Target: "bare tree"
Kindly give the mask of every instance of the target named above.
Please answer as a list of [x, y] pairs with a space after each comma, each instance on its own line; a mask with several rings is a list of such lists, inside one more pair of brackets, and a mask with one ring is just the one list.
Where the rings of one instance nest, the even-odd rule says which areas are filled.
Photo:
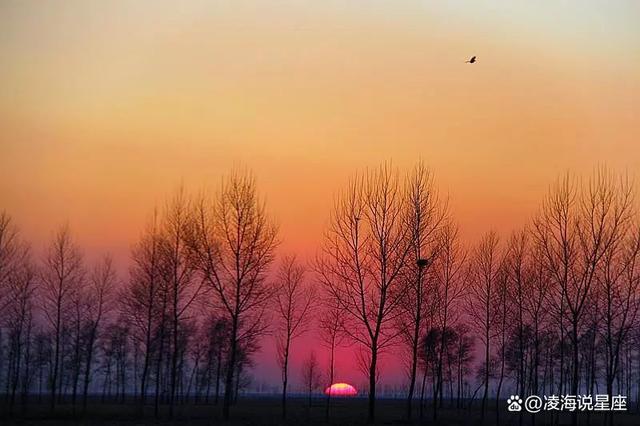
[[544, 265], [540, 248], [536, 245], [532, 245], [530, 255], [531, 262], [528, 268], [529, 272], [524, 274], [530, 276], [530, 279], [526, 280], [528, 284], [524, 288], [524, 294], [523, 298], [525, 311], [533, 329], [533, 355], [531, 373], [533, 380], [530, 387], [530, 394], [538, 394], [540, 390], [539, 375], [539, 368], [541, 364], [543, 339], [542, 335], [546, 329], [547, 321], [549, 314], [549, 296], [552, 289], [548, 272]]
[[183, 322], [189, 316], [189, 310], [204, 288], [204, 281], [195, 277], [195, 266], [187, 241], [188, 226], [190, 226], [190, 208], [184, 191], [181, 187], [175, 195], [167, 204], [161, 221], [160, 260], [160, 273], [168, 292], [170, 333], [171, 339], [171, 353], [170, 358], [171, 366], [169, 404], [169, 416], [173, 416], [178, 380], [178, 371], [179, 355], [183, 348], [179, 344], [181, 340], [179, 334]]
[[[163, 375], [163, 367], [166, 367], [165, 353], [168, 335], [168, 323], [170, 319], [169, 307], [170, 303], [170, 293], [169, 282], [163, 278], [162, 268], [164, 268], [162, 256], [160, 253], [160, 276], [155, 309], [156, 315], [154, 331], [155, 335], [154, 339], [155, 343], [154, 347], [155, 357], [155, 384], [154, 407], [154, 416], [158, 418], [161, 399], [161, 395], [167, 392], [161, 387], [166, 384], [166, 379]], [[160, 235], [159, 245], [158, 249], [161, 253], [161, 247], [163, 243], [162, 235]], [[141, 405], [141, 409], [145, 408]]]
[[[624, 177], [617, 177], [605, 169], [601, 168], [596, 170], [588, 181], [578, 183], [569, 175], [558, 181], [545, 200], [541, 211], [534, 222], [534, 233], [542, 249], [545, 263], [560, 293], [561, 306], [566, 306], [568, 317], [572, 355], [571, 393], [577, 395], [580, 369], [579, 358], [579, 335], [589, 298], [600, 267], [605, 255], [622, 237], [631, 220], [632, 202], [632, 188], [629, 181]], [[574, 426], [578, 423], [577, 413], [573, 413], [572, 422]]]
[[[602, 332], [606, 349], [605, 353], [606, 387], [608, 395], [613, 395], [613, 381], [619, 377], [621, 362], [621, 352], [629, 337], [631, 331], [636, 324], [640, 302], [640, 228], [634, 227], [629, 227], [620, 238], [610, 245], [604, 255], [603, 261], [597, 279], [603, 301], [603, 328]], [[613, 413], [606, 413], [608, 425], [613, 425]]]
[[405, 191], [406, 205], [404, 224], [409, 231], [411, 246], [410, 254], [407, 260], [409, 264], [404, 273], [407, 287], [403, 288], [401, 310], [402, 314], [399, 318], [399, 325], [410, 352], [409, 379], [409, 388], [407, 398], [407, 418], [411, 420], [418, 362], [418, 349], [420, 336], [425, 332], [429, 308], [428, 303], [434, 286], [425, 282], [437, 251], [438, 233], [446, 218], [447, 213], [446, 204], [441, 203], [434, 182], [433, 176], [423, 163], [419, 161], [407, 178]]
[[64, 334], [69, 336], [70, 346], [67, 354], [70, 359], [68, 361], [68, 367], [71, 378], [72, 408], [75, 417], [76, 411], [76, 406], [78, 390], [82, 368], [83, 354], [84, 327], [87, 313], [86, 310], [88, 304], [87, 300], [88, 296], [83, 287], [78, 287], [72, 295], [71, 310], [68, 332]]
[[267, 281], [266, 275], [274, 257], [274, 252], [277, 245], [277, 228], [267, 215], [265, 206], [257, 194], [255, 180], [250, 173], [233, 172], [230, 176], [225, 178], [218, 193], [211, 199], [202, 198], [194, 207], [190, 244], [202, 277], [211, 288], [220, 311], [230, 323], [228, 351], [223, 407], [223, 417], [228, 420], [233, 396], [233, 385], [239, 348], [265, 332], [268, 327], [264, 320], [268, 302], [274, 294], [273, 284]]
[[31, 264], [29, 247], [21, 238], [18, 228], [14, 225], [10, 216], [5, 212], [1, 210], [0, 215], [0, 376], [1, 378], [5, 361], [5, 354], [3, 342], [2, 325], [6, 330], [7, 347], [6, 352], [6, 392], [9, 402], [9, 413], [13, 414], [16, 392], [20, 381], [23, 358], [23, 348], [29, 344], [28, 337], [30, 333], [32, 324], [32, 297], [34, 285], [33, 274], [34, 269]]
[[55, 407], [60, 369], [63, 334], [71, 313], [71, 305], [76, 293], [83, 282], [85, 274], [81, 252], [72, 239], [69, 228], [66, 224], [57, 231], [48, 249], [43, 263], [41, 276], [42, 288], [41, 294], [44, 314], [51, 328], [53, 336], [53, 363], [50, 373], [50, 404], [52, 411]]
[[[334, 305], [330, 305], [331, 300], [328, 300], [326, 308], [322, 312], [318, 324], [320, 337], [324, 345], [328, 348], [330, 353], [328, 371], [328, 386], [332, 385], [334, 381], [335, 371], [335, 350], [344, 343], [346, 336], [344, 325], [343, 312], [339, 306]], [[328, 392], [325, 414], [326, 421], [329, 421], [330, 416], [331, 396], [331, 392]]]
[[305, 272], [304, 267], [297, 262], [294, 255], [283, 259], [276, 278], [278, 290], [275, 297], [275, 313], [277, 320], [276, 337], [278, 361], [282, 375], [282, 417], [286, 419], [286, 406], [289, 359], [293, 340], [300, 336], [310, 328], [310, 318], [316, 299], [316, 293], [315, 288], [307, 283], [304, 276]]
[[482, 401], [481, 418], [484, 422], [488, 394], [492, 355], [491, 342], [496, 332], [496, 323], [495, 294], [500, 271], [500, 256], [498, 248], [498, 235], [494, 232], [488, 232], [481, 240], [478, 246], [474, 249], [471, 261], [470, 291], [469, 298], [469, 314], [473, 325], [479, 335], [480, 339], [484, 346], [484, 354], [483, 381], [484, 391]]
[[[0, 323], [7, 331], [8, 348], [7, 353], [7, 385], [9, 404], [9, 415], [13, 414], [17, 391], [22, 382], [23, 389], [28, 386], [30, 363], [30, 355], [31, 333], [33, 328], [34, 294], [36, 289], [35, 270], [31, 260], [29, 246], [23, 242], [16, 240], [11, 259], [3, 258], [12, 263], [6, 272], [1, 290], [6, 299], [7, 304], [0, 314]], [[0, 251], [4, 251], [4, 256], [8, 255], [7, 244]]]
[[94, 267], [86, 291], [86, 314], [84, 330], [86, 343], [85, 350], [85, 367], [83, 385], [83, 410], [86, 411], [89, 385], [91, 381], [91, 376], [93, 369], [96, 341], [100, 335], [105, 317], [112, 307], [114, 293], [117, 279], [113, 262], [111, 257], [107, 255]]
[[322, 379], [321, 369], [316, 357], [315, 352], [311, 351], [307, 359], [303, 362], [302, 369], [302, 377], [304, 388], [307, 393], [308, 399], [308, 406], [311, 406], [313, 392], [320, 387]]
[[509, 290], [509, 273], [506, 259], [509, 257], [505, 256], [500, 262], [498, 273], [493, 296], [493, 304], [497, 342], [500, 369], [496, 391], [496, 425], [500, 425], [500, 398], [505, 376], [507, 345], [508, 347], [507, 337], [511, 331], [511, 325], [509, 321], [512, 315], [512, 310]]
[[132, 262], [129, 273], [130, 278], [126, 286], [121, 293], [119, 299], [121, 303], [121, 314], [127, 317], [132, 327], [132, 334], [143, 350], [142, 370], [140, 376], [140, 405], [144, 408], [154, 349], [158, 334], [157, 331], [162, 284], [160, 277], [160, 244], [161, 238], [158, 227], [156, 213], [153, 217], [140, 239], [133, 247], [131, 256]]
[[[499, 295], [505, 297], [504, 303], [508, 299], [513, 305], [511, 323], [515, 324], [515, 329], [517, 344], [517, 352], [514, 356], [518, 360], [517, 373], [517, 389], [519, 395], [525, 395], [525, 363], [526, 359], [525, 348], [525, 331], [527, 327], [525, 305], [526, 289], [530, 284], [528, 256], [529, 242], [529, 235], [526, 229], [512, 234], [509, 240], [505, 255], [504, 271], [506, 280], [504, 289], [506, 294], [500, 291]], [[503, 303], [503, 309], [500, 309], [502, 323], [506, 325], [508, 311]], [[501, 352], [504, 358], [506, 348], [504, 346]], [[523, 414], [520, 412], [519, 421], [521, 425]], [[503, 326], [500, 333], [507, 333]]]
[[[454, 325], [458, 318], [457, 306], [464, 296], [468, 278], [467, 253], [459, 238], [458, 227], [449, 220], [438, 234], [438, 255], [434, 262], [433, 277], [434, 284], [433, 297], [434, 325], [439, 328], [441, 340], [446, 334], [446, 330]], [[437, 402], [442, 407], [443, 391], [443, 366], [445, 351], [445, 343], [442, 339], [437, 349], [436, 368], [436, 386], [433, 404], [433, 418], [437, 420]]]
[[369, 382], [368, 421], [375, 422], [376, 387], [379, 355], [395, 341], [399, 334], [396, 323], [400, 310], [404, 282], [401, 278], [412, 247], [411, 232], [404, 224], [402, 219], [405, 205], [397, 171], [387, 163], [375, 169], [369, 171], [361, 178], [356, 177], [337, 201], [334, 208], [317, 269], [320, 273], [319, 279], [335, 301], [345, 313], [349, 324], [346, 328], [350, 337], [361, 345], [366, 352], [362, 358], [367, 364]]

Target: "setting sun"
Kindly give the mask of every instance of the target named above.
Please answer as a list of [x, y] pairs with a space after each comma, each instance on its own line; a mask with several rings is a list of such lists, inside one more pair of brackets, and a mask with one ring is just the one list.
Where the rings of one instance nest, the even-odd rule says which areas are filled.
[[356, 388], [349, 384], [345, 383], [335, 383], [325, 389], [324, 393], [327, 395], [344, 397], [353, 396], [357, 395], [357, 391]]

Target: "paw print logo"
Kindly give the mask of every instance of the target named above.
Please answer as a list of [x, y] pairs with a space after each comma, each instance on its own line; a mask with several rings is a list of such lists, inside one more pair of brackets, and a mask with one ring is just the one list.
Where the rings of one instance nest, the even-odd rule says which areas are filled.
[[513, 412], [518, 412], [522, 410], [522, 408], [523, 400], [518, 396], [520, 395], [511, 395], [507, 400], [508, 411]]

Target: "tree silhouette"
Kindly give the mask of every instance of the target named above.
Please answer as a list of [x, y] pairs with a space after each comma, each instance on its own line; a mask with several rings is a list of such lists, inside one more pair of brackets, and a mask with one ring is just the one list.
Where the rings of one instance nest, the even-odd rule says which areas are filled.
[[276, 278], [278, 290], [275, 295], [276, 335], [278, 361], [282, 375], [282, 418], [286, 419], [286, 407], [289, 359], [292, 341], [301, 335], [311, 327], [310, 318], [317, 296], [314, 288], [305, 281], [305, 270], [296, 260], [295, 256], [283, 258]]
[[267, 302], [274, 296], [274, 287], [267, 279], [266, 274], [274, 258], [274, 251], [277, 245], [277, 228], [267, 215], [265, 206], [258, 196], [254, 178], [247, 172], [232, 172], [230, 176], [224, 178], [220, 189], [213, 198], [202, 197], [194, 207], [190, 244], [201, 277], [210, 287], [221, 312], [228, 319], [230, 327], [223, 407], [223, 417], [228, 420], [233, 396], [234, 374], [237, 368], [239, 348], [248, 344], [266, 331], [268, 327], [264, 320]]
[[60, 380], [63, 337], [69, 323], [73, 308], [72, 303], [85, 279], [85, 274], [82, 255], [79, 249], [72, 240], [69, 228], [66, 224], [57, 231], [48, 249], [43, 263], [41, 276], [43, 312], [53, 335], [53, 363], [50, 373], [49, 383], [50, 389], [50, 406], [52, 410], [55, 408], [56, 398], [59, 394], [61, 382]]
[[405, 202], [397, 171], [387, 163], [377, 168], [366, 172], [363, 177], [354, 178], [336, 202], [331, 218], [331, 225], [325, 237], [319, 268], [320, 274], [319, 279], [348, 319], [347, 332], [352, 339], [360, 344], [365, 352], [362, 358], [367, 365], [369, 380], [368, 421], [375, 422], [376, 385], [380, 352], [394, 343], [399, 334], [394, 324], [400, 312], [403, 290], [399, 288], [404, 285], [402, 275], [412, 248], [412, 233], [402, 224]]
[[402, 301], [399, 319], [399, 327], [410, 352], [409, 381], [409, 388], [407, 398], [407, 419], [411, 419], [418, 364], [418, 349], [420, 336], [425, 330], [426, 324], [432, 320], [432, 316], [436, 308], [434, 303], [430, 304], [429, 298], [435, 302], [434, 287], [433, 279], [429, 273], [436, 257], [439, 241], [438, 235], [446, 219], [447, 212], [446, 203], [441, 203], [430, 172], [420, 161], [407, 177], [405, 190], [406, 204], [404, 216], [404, 225], [410, 232], [411, 249], [407, 261], [408, 265], [404, 272], [403, 278], [406, 282], [402, 289], [401, 295]]
[[[335, 352], [336, 348], [344, 344], [347, 334], [344, 328], [345, 327], [343, 313], [339, 306], [330, 304], [333, 302], [330, 298], [324, 302], [324, 309], [321, 311], [318, 323], [320, 338], [323, 343], [329, 350], [328, 382], [327, 386], [331, 386], [335, 379]], [[325, 413], [325, 420], [329, 421], [330, 417], [331, 397], [331, 392], [328, 392]]]
[[476, 330], [484, 346], [484, 364], [482, 371], [484, 376], [482, 383], [484, 390], [481, 407], [481, 422], [484, 420], [489, 389], [492, 355], [491, 342], [496, 337], [497, 313], [495, 297], [501, 270], [501, 258], [498, 246], [498, 235], [494, 232], [490, 232], [483, 237], [478, 245], [474, 250], [471, 260], [471, 267], [469, 303], [469, 313], [472, 324]]

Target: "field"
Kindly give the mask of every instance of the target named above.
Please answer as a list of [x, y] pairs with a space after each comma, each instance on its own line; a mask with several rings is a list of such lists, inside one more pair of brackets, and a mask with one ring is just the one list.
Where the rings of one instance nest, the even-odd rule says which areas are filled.
[[[305, 398], [292, 398], [289, 402], [289, 414], [286, 421], [281, 421], [279, 400], [275, 398], [246, 398], [240, 400], [233, 408], [231, 422], [222, 422], [220, 408], [212, 405], [181, 405], [177, 407], [173, 421], [169, 417], [165, 406], [156, 420], [153, 414], [153, 407], [147, 407], [143, 417], [134, 403], [124, 404], [102, 403], [95, 401], [90, 404], [85, 415], [74, 414], [70, 404], [64, 404], [57, 407], [55, 413], [51, 413], [47, 404], [32, 404], [21, 410], [19, 406], [11, 419], [6, 411], [6, 406], [2, 406], [0, 413], [0, 425], [40, 425], [44, 426], [67, 425], [129, 425], [133, 426], [152, 425], [185, 425], [204, 426], [221, 424], [250, 426], [255, 425], [275, 426], [280, 425], [366, 425], [367, 400], [361, 398], [335, 401], [332, 407], [330, 423], [326, 423], [324, 401], [315, 399], [310, 408]], [[405, 406], [402, 400], [383, 399], [378, 402], [376, 425], [416, 425], [429, 424], [465, 426], [480, 425], [480, 414], [478, 406], [472, 409], [461, 409], [445, 408], [440, 412], [438, 421], [434, 423], [431, 417], [432, 412], [426, 408], [422, 421], [416, 411], [413, 422], [404, 420]], [[614, 425], [640, 425], [640, 416], [636, 413], [617, 414]], [[506, 408], [500, 415], [501, 426], [519, 425], [519, 414], [506, 412]], [[580, 425], [603, 425], [603, 417], [599, 414], [581, 414]], [[495, 410], [489, 410], [484, 425], [496, 425]], [[552, 424], [549, 418], [539, 414], [536, 418], [536, 425]], [[531, 415], [524, 415], [522, 425], [532, 424]], [[571, 424], [569, 416], [560, 418], [559, 425]]]

